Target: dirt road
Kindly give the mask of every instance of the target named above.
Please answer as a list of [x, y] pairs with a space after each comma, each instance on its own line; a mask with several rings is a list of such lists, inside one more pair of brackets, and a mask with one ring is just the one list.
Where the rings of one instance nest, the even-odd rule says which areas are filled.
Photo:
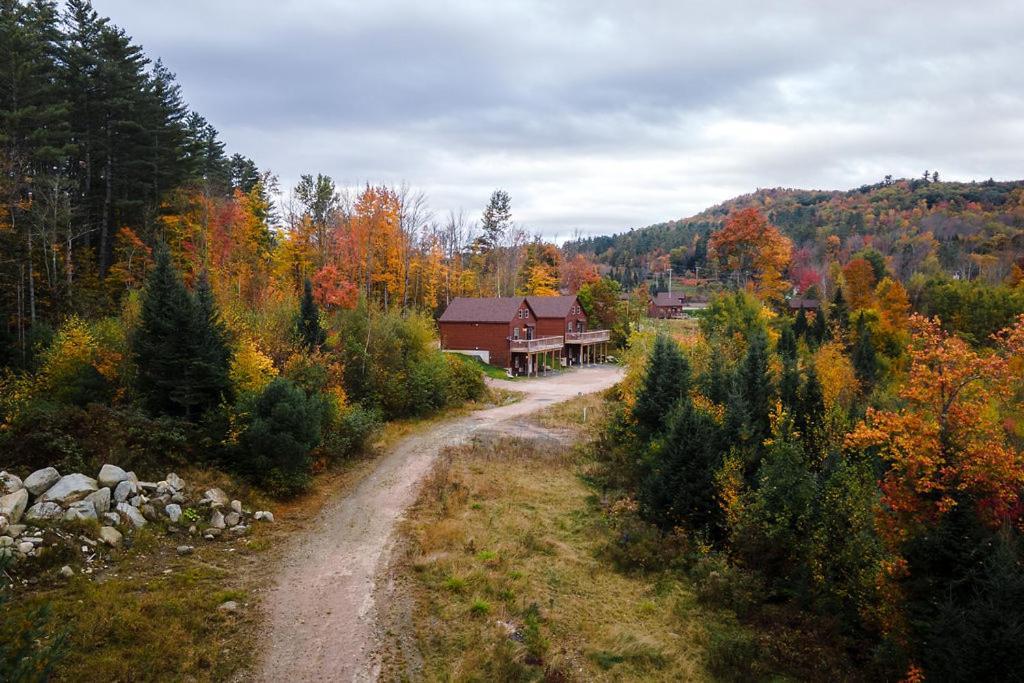
[[291, 540], [274, 586], [266, 597], [267, 625], [258, 645], [263, 652], [259, 678], [264, 681], [374, 681], [378, 675], [371, 659], [375, 618], [374, 586], [386, 563], [397, 522], [415, 499], [419, 484], [442, 448], [462, 442], [481, 430], [505, 431], [514, 426], [510, 420], [584, 393], [597, 392], [612, 385], [621, 378], [621, 370], [613, 365], [579, 369], [549, 378], [514, 382], [492, 381], [496, 385], [524, 393], [523, 399], [517, 403], [483, 410], [442, 423], [424, 433], [413, 435], [397, 443], [352, 493], [326, 506], [311, 528]]

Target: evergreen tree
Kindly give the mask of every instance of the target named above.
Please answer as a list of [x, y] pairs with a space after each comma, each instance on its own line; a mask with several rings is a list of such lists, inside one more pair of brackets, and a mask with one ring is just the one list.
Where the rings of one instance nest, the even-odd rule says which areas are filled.
[[816, 313], [811, 334], [813, 341], [813, 345], [817, 346], [827, 340], [828, 332], [827, 318], [824, 304], [822, 304]]
[[649, 437], [662, 432], [673, 408], [678, 401], [689, 393], [690, 369], [687, 359], [676, 343], [664, 335], [658, 335], [652, 350], [643, 384], [638, 393], [632, 413], [642, 435]]
[[832, 299], [829, 317], [837, 326], [838, 332], [843, 333], [847, 331], [849, 323], [849, 309], [841, 287], [837, 287]]
[[740, 379], [748, 415], [751, 433], [755, 446], [759, 444], [769, 435], [772, 400], [775, 394], [769, 359], [768, 338], [763, 328], [757, 328], [750, 336], [746, 355], [740, 369]]
[[322, 327], [319, 318], [319, 309], [313, 297], [311, 281], [307, 278], [304, 283], [304, 289], [300, 307], [298, 323], [299, 336], [303, 345], [310, 350], [316, 350], [326, 342], [326, 333]]
[[749, 411], [745, 396], [740, 369], [738, 368], [730, 376], [728, 380], [728, 391], [725, 402], [726, 407], [723, 431], [729, 443], [742, 447], [747, 445], [751, 437], [751, 431]]
[[184, 416], [193, 411], [196, 404], [191, 384], [193, 343], [190, 338], [195, 316], [193, 302], [178, 273], [172, 265], [166, 248], [157, 248], [154, 268], [150, 274], [142, 297], [141, 318], [132, 345], [135, 362], [138, 367], [138, 389], [151, 413]]
[[191, 340], [193, 344], [192, 360], [194, 388], [197, 396], [202, 397], [199, 407], [201, 413], [213, 408], [220, 402], [231, 398], [231, 387], [229, 376], [231, 352], [227, 342], [227, 332], [219, 316], [207, 276], [205, 271], [200, 278], [195, 291]]
[[878, 363], [877, 354], [874, 344], [871, 331], [862, 312], [857, 317], [854, 346], [852, 354], [852, 361], [855, 372], [864, 389], [865, 393], [869, 393], [874, 384], [878, 370]]
[[648, 465], [649, 470], [641, 485], [639, 493], [647, 517], [662, 527], [668, 529], [682, 525], [694, 530], [714, 532], [721, 528], [720, 507], [716, 499], [715, 474], [721, 466], [723, 449], [718, 426], [713, 417], [695, 407], [688, 397], [680, 400], [670, 417], [666, 437], [652, 447]]
[[482, 233], [477, 241], [482, 252], [489, 252], [500, 246], [504, 237], [511, 225], [511, 200], [509, 194], [503, 190], [497, 189], [492, 194], [481, 220], [481, 227]]
[[802, 306], [798, 311], [793, 327], [794, 333], [797, 339], [802, 338], [806, 338], [809, 328], [807, 317], [805, 309]]
[[138, 389], [151, 413], [196, 419], [229, 396], [228, 371], [230, 356], [208, 286], [202, 283], [196, 297], [191, 296], [171, 263], [166, 248], [157, 248], [155, 266], [148, 279], [143, 296], [139, 327], [132, 341], [132, 350], [138, 369]]
[[825, 407], [822, 387], [815, 368], [813, 364], [809, 364], [806, 371], [806, 377], [799, 396], [799, 401], [794, 420], [794, 426], [803, 438], [805, 452], [812, 458], [824, 456], [824, 429]]
[[719, 404], [726, 404], [731, 388], [731, 376], [726, 367], [721, 354], [713, 353], [710, 359], [708, 368], [701, 378], [701, 392], [710, 400]]
[[798, 392], [800, 383], [797, 362], [797, 352], [796, 339], [793, 329], [787, 325], [783, 329], [778, 346], [778, 350], [782, 363], [782, 370], [779, 388], [780, 398], [784, 406], [791, 415], [797, 406]]

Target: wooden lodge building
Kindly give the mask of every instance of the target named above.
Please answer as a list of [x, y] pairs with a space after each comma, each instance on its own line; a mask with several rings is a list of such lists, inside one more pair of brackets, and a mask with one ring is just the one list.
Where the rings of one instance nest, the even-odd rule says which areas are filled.
[[675, 293], [661, 292], [650, 298], [648, 302], [648, 317], [665, 319], [670, 318], [680, 318], [707, 307], [706, 301], [696, 301], [683, 294]]
[[608, 330], [587, 330], [587, 317], [575, 296], [550, 297], [503, 297], [477, 298], [461, 297], [453, 299], [438, 321], [442, 348], [448, 351], [474, 355], [489, 364], [505, 368], [516, 374], [535, 374], [549, 367], [597, 362], [605, 357], [610, 337]]

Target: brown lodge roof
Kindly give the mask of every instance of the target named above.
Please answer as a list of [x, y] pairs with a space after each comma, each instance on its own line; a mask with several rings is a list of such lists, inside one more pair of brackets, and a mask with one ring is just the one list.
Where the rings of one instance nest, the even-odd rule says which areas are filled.
[[653, 299], [654, 306], [661, 307], [678, 306], [682, 305], [686, 298], [685, 296], [677, 293], [675, 294], [670, 294], [667, 292], [660, 292]]
[[515, 318], [520, 305], [523, 301], [523, 297], [490, 297], [486, 298], [458, 297], [452, 300], [440, 318], [439, 322], [497, 322], [506, 323]]
[[562, 296], [550, 296], [546, 297], [536, 296], [530, 296], [526, 297], [527, 301], [537, 318], [563, 318], [568, 315], [571, 308], [577, 301], [576, 295], [564, 295]]

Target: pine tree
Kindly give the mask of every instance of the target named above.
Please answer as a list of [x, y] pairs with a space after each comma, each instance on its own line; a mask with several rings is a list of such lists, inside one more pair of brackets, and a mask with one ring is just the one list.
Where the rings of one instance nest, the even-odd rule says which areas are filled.
[[805, 309], [801, 306], [797, 314], [793, 327], [794, 333], [797, 339], [801, 338], [805, 338], [809, 330], [807, 317]]
[[797, 352], [796, 339], [793, 329], [787, 325], [783, 329], [778, 346], [778, 350], [782, 363], [782, 370], [779, 389], [781, 402], [791, 415], [796, 408], [799, 386], [799, 374], [797, 364]]
[[320, 324], [318, 307], [313, 297], [311, 280], [306, 279], [304, 283], [304, 289], [299, 312], [298, 327], [300, 339], [303, 346], [310, 350], [316, 350], [326, 342], [326, 333]]
[[710, 359], [708, 368], [701, 378], [701, 391], [710, 401], [720, 404], [726, 404], [731, 388], [731, 378], [721, 354], [713, 353]]
[[860, 313], [857, 317], [857, 322], [855, 330], [855, 341], [851, 359], [858, 379], [861, 383], [865, 393], [869, 393], [874, 384], [878, 370], [878, 361], [877, 354], [874, 344], [871, 331], [867, 324], [864, 313]]
[[138, 369], [138, 389], [151, 413], [196, 419], [231, 396], [228, 375], [230, 355], [225, 338], [225, 333], [216, 310], [208, 284], [202, 279], [195, 297], [190, 295], [172, 264], [166, 248], [158, 247], [156, 254], [156, 264], [148, 279], [143, 296], [139, 328], [132, 341], [132, 350]]
[[760, 444], [769, 434], [772, 400], [775, 394], [769, 362], [767, 335], [763, 329], [757, 328], [749, 338], [747, 353], [740, 368], [740, 376], [741, 384], [750, 422], [751, 435], [755, 445]]
[[231, 352], [227, 342], [227, 333], [218, 313], [207, 274], [203, 272], [195, 290], [191, 340], [193, 344], [192, 356], [194, 387], [195, 394], [200, 398], [198, 405], [200, 412], [204, 412], [217, 406], [219, 402], [231, 399], [231, 387], [229, 376]]
[[715, 474], [721, 466], [723, 449], [718, 425], [710, 415], [696, 408], [688, 397], [681, 400], [669, 418], [668, 430], [664, 440], [654, 446], [649, 457], [649, 470], [640, 487], [640, 498], [647, 516], [664, 529], [682, 525], [695, 530], [714, 531], [720, 526], [720, 507], [716, 499]]
[[799, 396], [799, 402], [794, 421], [794, 426], [803, 438], [805, 452], [812, 457], [819, 457], [823, 456], [824, 438], [824, 427], [825, 407], [822, 387], [816, 371], [813, 365], [808, 365], [805, 380]]
[[829, 317], [837, 326], [838, 332], [843, 333], [847, 331], [849, 323], [849, 308], [845, 298], [841, 287], [837, 287], [831, 303], [831, 309], [829, 313]]
[[828, 333], [828, 329], [827, 318], [824, 305], [821, 305], [816, 313], [811, 334], [815, 346], [819, 345], [827, 339]]
[[638, 393], [632, 414], [642, 434], [647, 437], [660, 433], [664, 430], [668, 418], [675, 404], [689, 392], [690, 368], [686, 358], [675, 342], [660, 334], [655, 341], [648, 364], [644, 382]]
[[192, 342], [190, 338], [195, 318], [193, 302], [179, 275], [172, 265], [166, 248], [157, 248], [155, 266], [149, 276], [142, 298], [141, 320], [132, 344], [134, 358], [138, 368], [138, 389], [151, 413], [178, 416], [186, 416], [193, 412], [197, 403], [192, 388]]
[[509, 194], [503, 190], [497, 189], [492, 194], [483, 214], [481, 222], [482, 235], [477, 239], [482, 252], [489, 252], [500, 246], [506, 233], [511, 226], [511, 200]]

